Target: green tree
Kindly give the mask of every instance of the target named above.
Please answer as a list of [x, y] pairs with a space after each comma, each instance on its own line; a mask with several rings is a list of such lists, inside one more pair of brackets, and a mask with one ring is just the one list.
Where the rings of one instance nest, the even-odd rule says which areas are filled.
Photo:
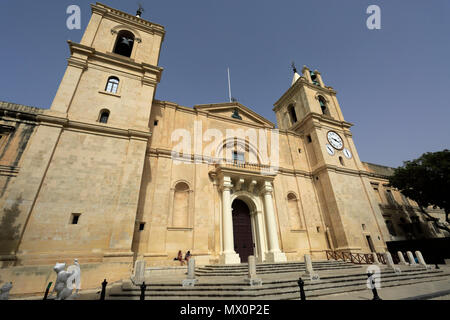
[[[442, 151], [431, 153], [432, 152], [425, 153], [417, 159], [410, 161], [405, 161], [403, 166], [399, 167], [395, 170], [393, 175], [389, 177], [389, 181], [390, 185], [396, 188], [407, 197], [417, 202], [422, 213], [432, 220], [437, 222], [440, 220], [429, 215], [424, 208], [431, 206], [441, 208], [445, 213], [445, 220], [449, 223], [450, 203], [450, 198], [449, 194], [450, 188], [450, 151], [446, 149]], [[445, 230], [450, 232], [450, 229], [443, 224], [437, 223], [438, 228]]]

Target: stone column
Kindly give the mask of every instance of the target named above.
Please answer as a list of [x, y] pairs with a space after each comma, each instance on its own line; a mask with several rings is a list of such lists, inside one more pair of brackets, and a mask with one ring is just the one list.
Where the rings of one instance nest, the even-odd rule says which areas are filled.
[[302, 73], [303, 77], [305, 77], [309, 83], [312, 83], [312, 81], [309, 68], [308, 69], [305, 65], [302, 69]]
[[270, 182], [266, 181], [263, 188], [264, 201], [265, 213], [267, 232], [269, 251], [267, 255], [267, 261], [272, 262], [286, 262], [287, 260], [285, 254], [280, 251], [279, 246], [277, 231], [272, 194], [273, 189]]
[[408, 264], [405, 260], [403, 253], [400, 251], [398, 251], [397, 254], [399, 258], [400, 262], [399, 264], [404, 265], [408, 265]]
[[321, 87], [325, 87], [323, 80], [319, 71], [315, 70], [314, 71], [315, 75], [316, 73], [316, 77]]
[[418, 266], [418, 264], [417, 264], [411, 251], [407, 251], [408, 261], [409, 259], [410, 266]]
[[258, 250], [258, 261], [263, 263], [266, 259], [266, 250], [265, 231], [263, 220], [263, 215], [262, 211], [256, 211], [254, 218], [255, 218], [257, 234], [257, 239], [255, 239], [257, 246]]
[[223, 251], [220, 258], [220, 263], [227, 264], [240, 264], [240, 258], [238, 254], [234, 251], [233, 228], [232, 214], [231, 199], [231, 191], [232, 185], [230, 177], [223, 177], [222, 196], [222, 227], [223, 247]]
[[256, 261], [254, 256], [249, 256], [248, 259], [248, 278], [245, 279], [245, 281], [249, 283], [251, 286], [256, 285], [262, 285], [262, 280], [256, 276]]

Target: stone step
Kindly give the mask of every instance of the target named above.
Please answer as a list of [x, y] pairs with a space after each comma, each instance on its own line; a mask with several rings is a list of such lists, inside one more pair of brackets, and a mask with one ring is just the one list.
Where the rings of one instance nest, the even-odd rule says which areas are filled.
[[[248, 268], [248, 264], [242, 264], [238, 265], [210, 265], [198, 267], [197, 270], [218, 270], [222, 271], [239, 270], [244, 270]], [[257, 269], [272, 268], [284, 268], [301, 267], [305, 267], [305, 264], [301, 262], [296, 263], [272, 264], [257, 264], [256, 267]], [[345, 266], [353, 266], [357, 264], [353, 264], [344, 262], [314, 262], [313, 267], [322, 267]]]
[[[295, 279], [277, 280], [263, 282], [263, 286], [251, 287], [243, 282], [227, 283], [198, 283], [195, 287], [183, 288], [180, 283], [164, 284], [152, 284], [147, 287], [146, 298], [151, 299], [255, 299], [298, 299], [299, 293], [299, 289]], [[312, 282], [307, 279], [305, 281], [305, 289], [307, 296], [312, 297], [337, 293], [341, 293], [362, 290], [368, 290], [366, 286], [367, 276], [364, 274], [343, 274], [345, 275], [327, 276], [322, 277], [320, 281]], [[405, 271], [400, 274], [395, 274], [393, 271], [383, 270], [381, 274], [381, 287], [399, 286], [412, 283], [418, 283], [430, 281], [437, 281], [444, 278], [450, 278], [450, 272], [445, 272], [441, 270], [423, 270], [414, 269]], [[140, 295], [140, 289], [136, 286], [123, 284], [122, 287], [114, 292], [110, 291], [110, 297], [120, 299], [134, 299]]]
[[[237, 291], [211, 290], [195, 291], [195, 287], [171, 292], [166, 291], [159, 293], [152, 291], [146, 291], [146, 299], [225, 299], [299, 299], [299, 289], [297, 285], [292, 286], [281, 288], [260, 288], [262, 289], [253, 288], [246, 290]], [[325, 295], [363, 290], [368, 290], [365, 281], [360, 280], [356, 283], [348, 283], [338, 286], [314, 288], [305, 284], [305, 290], [306, 296], [310, 298]], [[443, 277], [450, 278], [450, 274], [445, 274], [442, 272], [435, 272], [431, 274], [425, 274], [411, 278], [406, 279], [386, 278], [381, 280], [381, 286], [385, 288], [411, 284], [442, 280]], [[117, 294], [113, 293], [109, 295], [108, 299], [139, 299], [140, 291], [130, 291]]]
[[[234, 282], [222, 283], [205, 283], [199, 282], [190, 290], [210, 290], [210, 288], [220, 288], [223, 290], [256, 290], [263, 288], [274, 286], [293, 285], [297, 286], [297, 279], [296, 277], [289, 280], [267, 280], [263, 281], [263, 286], [250, 287], [242, 281], [244, 278], [239, 279]], [[322, 286], [329, 283], [339, 283], [355, 281], [361, 281], [365, 282], [368, 277], [364, 274], [345, 274], [347, 275], [329, 276], [322, 276], [320, 281], [310, 281], [309, 279], [305, 279], [305, 285], [312, 287]], [[439, 274], [446, 274], [442, 271], [426, 271], [417, 270], [415, 271], [409, 271], [398, 274], [391, 272], [381, 272], [381, 277], [385, 279], [395, 279], [397, 280], [408, 279], [419, 276], [429, 276]], [[185, 288], [180, 287], [180, 283], [153, 283], [147, 285], [148, 290], [170, 290], [174, 289], [185, 290]], [[124, 284], [122, 287], [124, 291], [133, 291], [140, 290], [137, 286], [130, 284]]]
[[[207, 276], [232, 276], [247, 275], [249, 270], [245, 269], [243, 270], [228, 271], [225, 275], [224, 271], [217, 271], [213, 270], [209, 271], [200, 270], [196, 270], [195, 274], [202, 277]], [[282, 272], [284, 273], [289, 272], [297, 272], [304, 273], [306, 269], [304, 267], [300, 268], [286, 268], [280, 269], [282, 268], [276, 269], [257, 269], [257, 274], [270, 274]], [[359, 266], [348, 266], [346, 267], [325, 267], [327, 268], [315, 267], [314, 270], [317, 271], [341, 270], [350, 269], [355, 269], [362, 268]]]
[[[198, 268], [213, 269], [227, 270], [232, 269], [247, 268], [248, 263], [242, 263], [244, 264], [228, 265], [206, 265]], [[256, 266], [259, 267], [277, 267], [290, 266], [299, 265], [303, 266], [306, 264], [303, 262], [288, 262], [284, 263], [257, 263]], [[313, 266], [320, 266], [325, 265], [323, 266], [340, 265], [354, 265], [351, 263], [341, 261], [325, 260], [323, 261], [316, 261], [312, 262]]]
[[[286, 269], [301, 268], [303, 269], [307, 266], [303, 265], [299, 265], [273, 266], [258, 266], [257, 264], [256, 269], [259, 270], [281, 270]], [[244, 266], [246, 267], [234, 268], [223, 269], [221, 268], [208, 268], [200, 267], [196, 268], [196, 270], [203, 271], [226, 272], [235, 271], [247, 270], [249, 266]], [[320, 268], [324, 269], [326, 268], [341, 267], [339, 268], [345, 267], [349, 268], [354, 267], [361, 267], [362, 265], [351, 264], [351, 265], [336, 264], [336, 265], [332, 264], [334, 265], [313, 265], [313, 268]]]

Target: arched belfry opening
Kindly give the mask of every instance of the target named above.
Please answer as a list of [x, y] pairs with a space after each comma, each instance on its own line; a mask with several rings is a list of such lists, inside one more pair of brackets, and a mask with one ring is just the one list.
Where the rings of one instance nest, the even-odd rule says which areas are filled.
[[293, 125], [298, 121], [294, 105], [289, 105], [288, 108], [288, 112], [290, 116], [291, 122], [292, 126]]
[[134, 34], [132, 32], [125, 30], [123, 30], [118, 33], [116, 42], [114, 47], [114, 51], [113, 52], [120, 55], [128, 57], [131, 57], [132, 52], [134, 44], [135, 38]]
[[232, 204], [233, 231], [234, 249], [236, 253], [240, 256], [241, 262], [247, 262], [250, 255], [254, 255], [254, 243], [252, 233], [252, 228], [250, 212], [249, 206], [241, 199], [235, 199]]

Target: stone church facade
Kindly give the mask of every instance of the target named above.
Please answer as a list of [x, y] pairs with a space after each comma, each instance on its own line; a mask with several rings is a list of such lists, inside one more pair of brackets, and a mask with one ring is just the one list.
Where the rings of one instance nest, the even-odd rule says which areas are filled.
[[386, 251], [386, 242], [406, 238], [414, 233], [438, 237], [445, 236], [421, 216], [415, 204], [387, 185], [387, 177], [393, 169], [362, 162], [359, 158], [350, 129], [352, 124], [345, 121], [334, 88], [325, 85], [320, 73], [304, 67], [301, 75], [295, 72], [292, 84], [273, 106], [278, 126], [237, 102], [197, 105], [192, 108], [153, 99], [163, 71], [158, 62], [165, 31], [162, 26], [98, 3], [92, 6], [92, 17], [80, 43], [68, 41], [70, 52], [67, 68], [50, 109], [46, 110], [4, 102], [0, 103], [0, 197], [1, 219], [0, 275], [5, 281], [14, 278], [28, 292], [45, 287], [53, 264], [78, 258], [82, 267], [85, 287], [96, 285], [104, 278], [118, 280], [129, 276], [135, 259], [144, 259], [149, 266], [171, 266], [178, 250], [191, 251], [198, 264], [229, 263], [244, 263], [251, 254], [260, 262], [279, 262], [303, 260], [303, 254], [311, 254], [314, 259], [325, 259], [327, 250], [365, 253]]

